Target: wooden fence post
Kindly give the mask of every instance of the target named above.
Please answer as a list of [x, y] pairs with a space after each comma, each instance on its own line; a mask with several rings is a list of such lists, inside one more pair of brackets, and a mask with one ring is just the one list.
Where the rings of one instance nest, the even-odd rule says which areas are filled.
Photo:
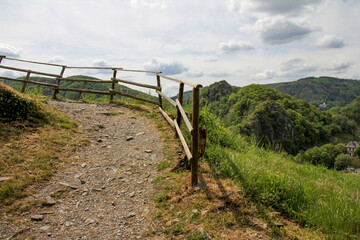
[[[184, 83], [181, 82], [179, 86], [179, 91], [178, 100], [181, 105], [183, 104], [183, 97], [184, 87]], [[176, 118], [179, 128], [181, 124], [181, 113], [179, 108], [177, 108], [177, 114]]]
[[[77, 101], [79, 101], [82, 94], [81, 90], [78, 94], [76, 102]], [[84, 90], [86, 86], [86, 81], [84, 81], [82, 88], [82, 90]]]
[[199, 101], [200, 95], [199, 86], [196, 86], [193, 90], [193, 102], [192, 117], [192, 121], [193, 131], [191, 141], [191, 149], [193, 158], [191, 164], [191, 182], [192, 186], [196, 186], [198, 183], [198, 171], [199, 149], [199, 120], [200, 110]]
[[6, 57], [7, 56], [2, 56], [1, 54], [0, 59], [0, 65], [4, 57], [5, 59]]
[[[21, 93], [24, 93], [27, 85], [27, 82], [23, 82], [23, 87], [22, 85]], [[31, 75], [30, 69], [28, 73], [27, 72], [26, 80], [29, 81], [30, 73]]]
[[[59, 77], [58, 79], [57, 77], [57, 87], [58, 89], [61, 81], [61, 79], [62, 78], [63, 78], [63, 75], [66, 68], [66, 66], [62, 66], [62, 69], [60, 75], [61, 77], [60, 79]], [[58, 90], [54, 88], [53, 96], [52, 97], [53, 99], [57, 99], [56, 93], [57, 95], [58, 91]]]
[[[113, 71], [113, 79], [115, 79], [116, 79], [117, 74], [117, 70], [115, 69], [113, 69], [114, 73]], [[115, 90], [115, 85], [116, 81], [114, 80], [113, 80], [112, 87], [113, 90]], [[111, 96], [110, 94], [110, 102], [112, 102], [114, 98], [114, 97], [113, 93]]]
[[[161, 83], [160, 76], [157, 74], [156, 73], [157, 79], [157, 85], [160, 89], [159, 91], [161, 92]], [[159, 101], [159, 105], [162, 109], [163, 106], [162, 105], [162, 98], [160, 94], [158, 94]]]

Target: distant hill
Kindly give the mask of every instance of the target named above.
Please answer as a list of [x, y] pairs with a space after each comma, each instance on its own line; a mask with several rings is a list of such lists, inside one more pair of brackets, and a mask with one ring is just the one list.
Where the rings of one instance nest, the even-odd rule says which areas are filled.
[[[291, 154], [295, 154], [302, 150], [309, 148], [315, 145], [320, 145], [328, 142], [345, 141], [352, 139], [358, 128], [356, 123], [343, 114], [337, 114], [323, 111], [303, 100], [296, 99], [296, 98], [264, 85], [257, 85], [253, 84], [238, 89], [236, 92], [227, 82], [223, 81], [220, 83], [216, 83], [204, 88], [201, 94], [201, 105], [208, 108], [210, 112], [218, 116], [222, 125], [244, 135], [255, 137], [256, 141], [261, 144], [276, 147], [281, 147]], [[354, 115], [354, 111], [348, 109], [349, 115]]]
[[[26, 90], [27, 92], [31, 92], [36, 94], [48, 96], [52, 96], [54, 90], [50, 87], [44, 87], [39, 85], [33, 84], [28, 84]], [[147, 98], [150, 96], [139, 91], [135, 90], [119, 84], [115, 84], [115, 90], [119, 91], [136, 96]], [[111, 83], [101, 83], [87, 82], [85, 88], [86, 89], [91, 90], [108, 91], [111, 87]], [[84, 83], [75, 81], [61, 81], [60, 86], [62, 88], [71, 88], [82, 89]], [[64, 98], [74, 100], [76, 100], [79, 93], [77, 92], [64, 91], [60, 91], [57, 96], [60, 98]], [[30, 80], [34, 81], [54, 84], [57, 82], [55, 78], [37, 77], [30, 77]], [[6, 80], [1, 80], [7, 85], [19, 91], [24, 83], [18, 82]], [[105, 97], [107, 97], [106, 95], [98, 94], [88, 94], [84, 93], [86, 94], [82, 94], [82, 99], [89, 99], [93, 100]], [[67, 77], [70, 78], [85, 79], [89, 79], [100, 80], [93, 77], [81, 75]]]
[[289, 82], [269, 84], [266, 85], [287, 94], [289, 94], [299, 99], [305, 100], [310, 103], [316, 106], [319, 106], [319, 104], [326, 103], [328, 109], [332, 107], [343, 107], [348, 104], [355, 100], [357, 96], [360, 96], [360, 81], [358, 80], [342, 79], [330, 77], [321, 77], [317, 78], [313, 77], [307, 77], [293, 82]]

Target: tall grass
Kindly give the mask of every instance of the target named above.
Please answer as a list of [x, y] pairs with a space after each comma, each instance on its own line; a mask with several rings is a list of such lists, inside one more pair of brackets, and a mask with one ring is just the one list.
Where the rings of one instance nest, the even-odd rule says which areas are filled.
[[307, 164], [300, 164], [293, 161], [291, 156], [281, 153], [260, 148], [238, 135], [233, 134], [217, 124], [217, 120], [204, 110], [201, 115], [201, 123], [208, 129], [208, 142], [204, 159], [214, 168], [218, 169], [226, 176], [240, 182], [247, 194], [257, 201], [274, 208], [294, 219], [303, 225], [311, 227], [321, 231], [331, 239], [357, 239], [360, 234], [360, 177], [343, 173], [333, 170], [329, 170], [324, 167]]

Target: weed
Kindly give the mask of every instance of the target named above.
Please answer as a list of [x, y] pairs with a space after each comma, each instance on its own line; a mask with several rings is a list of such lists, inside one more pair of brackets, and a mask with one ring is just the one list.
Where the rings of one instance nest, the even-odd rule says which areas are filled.
[[167, 160], [164, 160], [160, 161], [157, 165], [157, 170], [159, 171], [169, 168], [172, 164]]

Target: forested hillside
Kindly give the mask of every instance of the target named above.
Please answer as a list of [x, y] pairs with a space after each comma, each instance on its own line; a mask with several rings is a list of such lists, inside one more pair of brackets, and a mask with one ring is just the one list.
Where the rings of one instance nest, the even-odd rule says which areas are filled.
[[[299, 100], [291, 96], [269, 87], [261, 85], [250, 85], [242, 88], [237, 91], [213, 98], [208, 97], [221, 93], [215, 86], [221, 86], [217, 83], [203, 89], [201, 104], [220, 118], [221, 124], [234, 131], [250, 137], [254, 137], [259, 144], [276, 148], [281, 148], [292, 154], [297, 154], [300, 150], [304, 150], [315, 145], [319, 145], [330, 142], [344, 142], [353, 139], [358, 127], [356, 123], [353, 119], [356, 118], [356, 111], [352, 111], [353, 107], [347, 108], [348, 115], [331, 113], [326, 111], [321, 111], [316, 107], [303, 100]], [[221, 83], [222, 89], [228, 83]]]
[[342, 107], [350, 103], [358, 96], [360, 96], [360, 81], [358, 80], [342, 79], [330, 77], [321, 77], [317, 78], [313, 77], [308, 77], [292, 82], [276, 83], [266, 85], [284, 93], [289, 94], [299, 99], [305, 100], [310, 103], [316, 106], [320, 104], [326, 103], [328, 109], [335, 107]]
[[[53, 92], [53, 88], [49, 87], [45, 87], [38, 85], [32, 84], [28, 84], [26, 90], [27, 92], [31, 92], [37, 94], [48, 96], [52, 96]], [[112, 87], [110, 83], [103, 83], [87, 82], [84, 89], [93, 90], [104, 91], [108, 91]], [[115, 84], [115, 90], [119, 91], [136, 96], [143, 97], [149, 97], [148, 95], [136, 90], [127, 87], [119, 84]], [[81, 89], [84, 87], [84, 83], [79, 81], [61, 81], [60, 86], [62, 88], [72, 88]], [[74, 100], [76, 100], [79, 93], [77, 92], [63, 91], [58, 92], [58, 98], [64, 98]], [[39, 77], [30, 77], [29, 79], [33, 81], [56, 84], [57, 80], [53, 78]], [[86, 94], [86, 93], [81, 96], [83, 100], [93, 100], [102, 98], [107, 95], [97, 94]], [[7, 85], [17, 90], [20, 90], [23, 84], [22, 82], [17, 82], [6, 80], [1, 80]], [[72, 76], [68, 78], [86, 79], [90, 79], [99, 80], [99, 79], [92, 77], [80, 75]]]

